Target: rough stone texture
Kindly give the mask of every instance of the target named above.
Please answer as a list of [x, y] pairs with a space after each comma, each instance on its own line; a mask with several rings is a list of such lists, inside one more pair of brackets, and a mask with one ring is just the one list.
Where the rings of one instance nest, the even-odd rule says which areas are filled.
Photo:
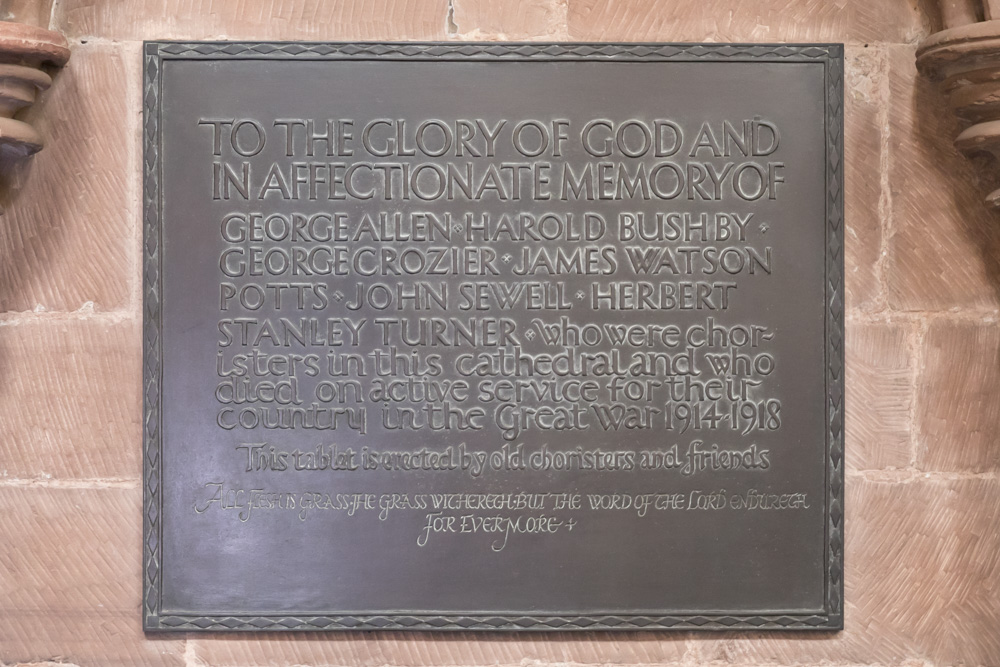
[[915, 360], [910, 339], [914, 334], [909, 324], [875, 324], [855, 323], [848, 326], [846, 340], [847, 369], [846, 382], [846, 404], [847, 462], [850, 469], [906, 468], [911, 462], [911, 441], [909, 423], [913, 400], [912, 379]]
[[61, 0], [57, 3], [53, 27], [70, 37], [96, 37], [121, 40], [168, 39], [373, 40], [383, 39], [413, 40], [446, 38], [446, 0], [348, 0], [333, 2], [326, 0], [288, 0], [281, 2], [249, 2], [245, 0], [74, 0]]
[[1000, 325], [995, 323], [936, 321], [930, 325], [925, 344], [924, 370], [917, 389], [918, 469], [965, 472], [1000, 472], [1000, 399]]
[[0, 364], [7, 378], [0, 386], [0, 447], [0, 479], [132, 478], [138, 481], [141, 476], [141, 355], [139, 326], [133, 322], [108, 322], [106, 318], [85, 320], [44, 318], [0, 327]]
[[911, 42], [928, 33], [934, 11], [930, 2], [906, 0], [875, 0], [868, 2], [813, 0], [745, 0], [741, 2], [675, 2], [671, 0], [569, 0], [568, 22], [570, 38], [574, 40], [669, 41], [766, 41], [897, 42]]
[[0, 20], [9, 21], [14, 21], [40, 27], [48, 27], [50, 21], [52, 7], [54, 0], [0, 0]]
[[849, 46], [846, 50], [845, 67], [845, 154], [849, 156], [845, 169], [845, 267], [846, 305], [848, 309], [874, 310], [883, 306], [884, 299], [878, 277], [878, 265], [882, 251], [882, 230], [880, 221], [882, 210], [882, 190], [879, 172], [873, 168], [882, 163], [884, 134], [881, 115], [884, 80], [884, 54], [875, 49]]
[[895, 46], [889, 50], [890, 101], [890, 149], [891, 227], [885, 271], [890, 307], [902, 310], [946, 310], [959, 308], [996, 309], [1000, 303], [1000, 227], [995, 216], [982, 205], [983, 189], [978, 187], [974, 167], [953, 148], [952, 141], [959, 129], [943, 98], [930, 82], [917, 76], [914, 66], [914, 49], [909, 46]]
[[124, 112], [132, 104], [127, 84], [141, 67], [137, 58], [124, 59], [120, 47], [75, 45], [70, 63], [56, 75], [56, 83], [28, 113], [31, 123], [46, 140], [46, 149], [32, 158], [7, 167], [2, 176], [9, 187], [0, 198], [7, 210], [0, 223], [0, 314], [11, 311], [48, 310], [76, 310], [91, 301], [96, 310], [111, 310], [127, 304], [132, 276], [129, 253], [135, 222], [129, 218], [134, 174], [139, 173], [132, 154], [134, 143], [129, 141], [134, 114]]
[[1000, 505], [997, 501], [1000, 485], [996, 479], [943, 480], [918, 478], [906, 482], [889, 483], [853, 478], [848, 486], [846, 529], [846, 631], [830, 638], [820, 634], [712, 637], [692, 639], [699, 660], [741, 664], [813, 665], [824, 663], [845, 664], [899, 664], [908, 658], [923, 657], [938, 665], [994, 665], [1000, 655], [1000, 583]]
[[0, 616], [0, 663], [53, 661], [98, 667], [183, 664], [183, 643], [175, 639], [144, 639], [139, 621], [141, 577], [140, 545], [141, 541], [141, 491], [137, 489], [65, 489], [18, 487], [0, 487]]
[[[925, 0], [716, 0], [684, 3], [665, 0], [394, 0], [331, 2], [323, 0], [56, 0], [0, 1], [0, 15], [62, 30], [73, 40], [73, 58], [33, 113], [49, 147], [10, 176], [0, 230], [0, 367], [7, 371], [0, 392], [0, 530], [0, 664], [153, 665], [364, 665], [644, 665], [663, 664], [944, 666], [1000, 664], [1000, 481], [997, 477], [1000, 424], [1000, 324], [1000, 223], [984, 211], [971, 166], [950, 145], [956, 129], [938, 92], [914, 74], [915, 41], [940, 25]], [[839, 635], [797, 634], [686, 635], [682, 634], [510, 635], [378, 633], [143, 637], [140, 628], [141, 509], [137, 478], [140, 456], [139, 336], [140, 40], [161, 39], [490, 39], [830, 41], [848, 43], [846, 87], [847, 451], [847, 630]]]
[[197, 638], [194, 642], [196, 658], [214, 667], [236, 667], [358, 665], [362, 667], [382, 667], [386, 665], [405, 665], [409, 667], [476, 665], [516, 666], [558, 664], [597, 665], [620, 664], [668, 664], [682, 661], [686, 649], [685, 636], [629, 633], [571, 636], [555, 633], [523, 635], [485, 635], [472, 633], [436, 634], [364, 633], [329, 638], [311, 637], [305, 641], [287, 636], [275, 638], [259, 637]]
[[[466, 39], [493, 39], [502, 40], [529, 39], [561, 37], [565, 32], [567, 0], [453, 0], [452, 5], [454, 9], [449, 32], [455, 37]], [[466, 32], [468, 26], [472, 28], [471, 32]]]

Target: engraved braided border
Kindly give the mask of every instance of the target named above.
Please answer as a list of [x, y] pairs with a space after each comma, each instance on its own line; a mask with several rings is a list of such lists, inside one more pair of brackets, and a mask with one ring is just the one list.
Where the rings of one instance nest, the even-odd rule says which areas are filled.
[[160, 381], [161, 377], [160, 300], [160, 244], [159, 111], [160, 59], [155, 44], [144, 44], [143, 138], [143, 351], [143, 537], [143, 628], [152, 629], [157, 625], [161, 606], [160, 556], [161, 552], [161, 492]]
[[827, 456], [828, 474], [827, 497], [827, 605], [831, 627], [843, 628], [844, 576], [844, 400], [845, 394], [844, 307], [844, 249], [843, 144], [844, 128], [843, 105], [843, 47], [837, 45], [826, 64], [826, 85], [827, 221], [826, 286], [828, 305], [826, 320], [827, 396], [828, 403]]
[[[843, 83], [843, 46], [838, 44], [789, 45], [780, 44], [367, 43], [149, 42], [144, 44], [143, 326], [144, 372], [143, 623], [145, 630], [293, 631], [310, 630], [638, 630], [642, 629], [713, 630], [838, 630], [843, 628], [844, 458]], [[344, 615], [161, 615], [161, 555], [160, 380], [161, 376], [159, 111], [161, 62], [168, 58], [197, 59], [228, 58], [498, 60], [539, 60], [756, 61], [779, 60], [823, 63], [825, 67], [827, 187], [826, 194], [826, 390], [828, 406], [827, 451], [827, 613], [817, 615], [689, 615], [599, 614], [586, 616], [485, 614], [481, 615], [348, 614]]]

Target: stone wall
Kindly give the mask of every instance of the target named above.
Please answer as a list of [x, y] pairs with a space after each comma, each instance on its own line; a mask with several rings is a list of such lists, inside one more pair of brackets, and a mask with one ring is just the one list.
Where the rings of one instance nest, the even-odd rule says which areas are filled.
[[[0, 0], [0, 16], [57, 29], [70, 39], [73, 57], [32, 113], [49, 146], [8, 176], [0, 228], [0, 633], [0, 664], [67, 663], [79, 665], [643, 665], [1000, 665], [1000, 220], [984, 210], [971, 166], [950, 147], [956, 128], [936, 91], [914, 74], [915, 43], [940, 26], [929, 3], [895, 0], [219, 0]], [[778, 41], [846, 42], [847, 268], [847, 473], [846, 630], [839, 634], [676, 634], [508, 635], [367, 633], [327, 635], [143, 636], [140, 629], [141, 535], [141, 340], [140, 207], [141, 39]]]

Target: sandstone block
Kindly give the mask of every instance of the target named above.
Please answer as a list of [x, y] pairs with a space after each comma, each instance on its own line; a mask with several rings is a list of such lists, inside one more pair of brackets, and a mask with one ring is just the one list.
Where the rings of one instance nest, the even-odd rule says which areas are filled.
[[889, 177], [892, 201], [891, 216], [892, 233], [888, 243], [888, 255], [884, 273], [888, 286], [888, 301], [891, 308], [902, 310], [944, 310], [960, 308], [997, 309], [1000, 303], [1000, 226], [981, 201], [988, 189], [980, 186], [973, 165], [956, 151], [951, 142], [960, 130], [942, 96], [932, 83], [916, 74], [912, 46], [898, 46], [890, 48], [890, 154]]
[[742, 2], [675, 2], [667, 0], [569, 0], [569, 36], [575, 40], [686, 41], [812, 42], [819, 41], [864, 43], [876, 41], [895, 42], [912, 42], [931, 31], [928, 8], [914, 3], [885, 0], [870, 2], [815, 2], [811, 0], [789, 0], [781, 3], [768, 0], [749, 0]]
[[605, 633], [568, 635], [556, 633], [530, 634], [414, 633], [353, 633], [345, 635], [297, 637], [283, 636], [239, 636], [193, 639], [196, 658], [215, 667], [291, 667], [301, 665], [316, 667], [355, 665], [362, 667], [381, 667], [387, 665], [405, 665], [409, 667], [476, 665], [515, 666], [534, 664], [606, 665], [611, 664], [672, 664], [683, 660], [686, 646], [684, 634]]
[[0, 20], [11, 21], [47, 28], [49, 24], [53, 0], [5, 0], [0, 6]]
[[1000, 356], [1000, 329], [996, 323], [986, 323], [937, 320], [930, 325], [924, 345], [924, 369], [918, 381], [915, 416], [918, 435], [917, 467], [927, 470], [966, 472], [1000, 472]]
[[460, 36], [472, 39], [501, 39], [505, 40], [528, 39], [558, 39], [565, 34], [566, 3], [558, 0], [453, 0], [453, 30]]
[[7, 370], [0, 402], [0, 479], [130, 478], [138, 480], [141, 476], [142, 401], [141, 374], [141, 343], [138, 323], [110, 321], [104, 318], [43, 319], [0, 326], [0, 366]]
[[447, 3], [439, 0], [351, 0], [332, 2], [325, 0], [282, 0], [275, 2], [248, 2], [238, 0], [61, 0], [56, 7], [53, 27], [70, 37], [95, 37], [124, 40], [159, 39], [331, 40], [411, 40], [444, 38], [446, 34]]
[[5, 173], [3, 202], [6, 208], [0, 227], [0, 311], [77, 310], [90, 301], [97, 310], [112, 310], [128, 303], [133, 278], [131, 256], [138, 224], [138, 210], [132, 190], [141, 177], [135, 138], [138, 131], [138, 111], [127, 113], [132, 101], [128, 86], [136, 84], [141, 66], [137, 51], [129, 58], [119, 46], [76, 46], [69, 64], [55, 75], [55, 83], [25, 115], [46, 141], [46, 148], [31, 159], [17, 163], [11, 173]]
[[143, 638], [140, 621], [141, 559], [141, 489], [61, 489], [0, 486], [0, 588], [0, 663], [61, 661], [83, 667], [183, 666], [183, 643], [174, 637]]
[[883, 306], [884, 297], [879, 280], [878, 264], [880, 260], [883, 235], [880, 207], [881, 192], [880, 165], [882, 154], [883, 133], [879, 113], [884, 61], [879, 52], [874, 49], [861, 47], [847, 47], [845, 62], [845, 263], [846, 305], [847, 309], [876, 310]]
[[996, 501], [1000, 488], [998, 480], [968, 479], [953, 480], [919, 479], [903, 483], [879, 482], [852, 477], [848, 483], [846, 531], [846, 600], [845, 631], [833, 636], [818, 633], [697, 636], [692, 640], [699, 660], [743, 665], [898, 664], [921, 657], [936, 665], [993, 665], [1000, 654], [1000, 636], [994, 631], [1000, 621], [997, 584], [1000, 567], [1000, 506]]
[[910, 412], [913, 401], [913, 369], [916, 361], [911, 346], [912, 326], [907, 324], [867, 323], [848, 322], [846, 333], [846, 451], [848, 466], [853, 469], [901, 468], [909, 466], [911, 457]]

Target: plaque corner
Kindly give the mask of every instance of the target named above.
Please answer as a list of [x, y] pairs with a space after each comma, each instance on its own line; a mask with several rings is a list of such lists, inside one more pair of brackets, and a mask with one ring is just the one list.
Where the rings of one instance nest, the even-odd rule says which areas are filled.
[[144, 615], [142, 629], [146, 633], [157, 633], [165, 631], [160, 622], [161, 619], [159, 615]]

